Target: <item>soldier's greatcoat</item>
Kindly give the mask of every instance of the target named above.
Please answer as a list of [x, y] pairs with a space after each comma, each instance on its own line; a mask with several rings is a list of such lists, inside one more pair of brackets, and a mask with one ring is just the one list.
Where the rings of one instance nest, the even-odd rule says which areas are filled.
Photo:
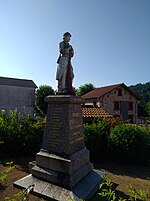
[[[73, 46], [70, 46], [68, 42], [64, 41], [62, 41], [61, 43], [60, 41], [59, 47], [60, 55], [59, 62], [57, 67], [56, 78], [59, 81], [61, 81], [62, 89], [63, 90], [67, 89], [66, 88], [66, 85], [68, 65], [69, 59], [71, 59], [72, 56], [73, 58], [74, 52], [74, 51], [72, 47]], [[71, 76], [72, 81], [74, 77], [73, 68], [70, 60]]]

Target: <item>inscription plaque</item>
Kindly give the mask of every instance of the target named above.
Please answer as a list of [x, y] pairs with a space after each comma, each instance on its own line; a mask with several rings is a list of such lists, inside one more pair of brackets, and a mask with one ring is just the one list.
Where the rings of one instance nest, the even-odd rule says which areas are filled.
[[[49, 104], [48, 108], [47, 121], [46, 125], [44, 138], [42, 148], [44, 150], [46, 150], [51, 153], [56, 153], [59, 155], [68, 156], [84, 147], [84, 141], [82, 124], [81, 105], [81, 98], [73, 97], [72, 98], [68, 97], [70, 98], [59, 103], [57, 98], [57, 101], [52, 101], [51, 99], [47, 99], [48, 104]], [[62, 100], [64, 99], [60, 99], [60, 101]]]

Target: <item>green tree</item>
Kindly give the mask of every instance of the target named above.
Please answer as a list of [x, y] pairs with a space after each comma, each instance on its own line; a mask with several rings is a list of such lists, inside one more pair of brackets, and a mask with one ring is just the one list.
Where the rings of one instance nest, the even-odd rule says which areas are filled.
[[78, 96], [82, 96], [87, 93], [93, 90], [94, 88], [95, 90], [95, 86], [93, 84], [89, 83], [82, 85], [76, 90], [76, 95]]
[[47, 113], [47, 104], [44, 100], [46, 96], [50, 95], [54, 95], [54, 91], [52, 87], [47, 85], [40, 85], [38, 89], [36, 91], [36, 107], [39, 109], [45, 114]]
[[146, 108], [149, 119], [150, 119], [150, 102], [146, 103]]
[[142, 84], [141, 83], [136, 85], [131, 85], [130, 88], [131, 89], [140, 95], [145, 102], [149, 102], [150, 100], [150, 82], [146, 82], [148, 83]]
[[146, 104], [144, 101], [140, 101], [140, 103], [138, 105], [138, 116], [141, 117], [148, 117], [148, 113], [147, 109]]
[[138, 116], [143, 117], [150, 118], [150, 108], [149, 104], [150, 100], [150, 82], [148, 82], [143, 84], [140, 83], [135, 85], [131, 85], [130, 88], [132, 90], [136, 93], [139, 94], [142, 100], [142, 102], [141, 100], [138, 106]]

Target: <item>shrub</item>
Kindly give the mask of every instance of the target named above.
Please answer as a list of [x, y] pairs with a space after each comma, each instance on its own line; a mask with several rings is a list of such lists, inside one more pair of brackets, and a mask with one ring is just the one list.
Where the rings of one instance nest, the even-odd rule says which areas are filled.
[[[150, 158], [150, 127], [141, 127], [121, 124], [123, 123], [119, 120], [113, 119], [105, 119], [99, 118], [95, 119], [93, 123], [89, 125], [84, 123], [84, 129], [85, 143], [90, 152], [92, 161], [93, 160], [105, 159], [109, 160], [109, 158], [120, 162], [134, 163], [139, 164], [146, 163]], [[14, 110], [9, 112], [9, 118], [3, 110], [0, 116], [0, 156], [13, 155], [18, 155], [33, 154], [37, 153], [40, 149], [42, 144], [43, 137], [45, 124], [45, 120], [38, 118], [31, 118], [30, 114], [28, 117], [18, 115], [18, 110]]]
[[4, 143], [0, 144], [0, 154], [5, 155], [10, 155], [28, 154], [28, 153], [32, 154], [37, 152], [41, 147], [43, 136], [44, 131], [44, 127], [43, 120], [39, 119], [35, 120], [34, 118], [33, 120], [29, 114], [28, 117], [22, 116], [20, 116], [17, 110], [11, 111], [9, 113], [9, 117], [7, 117], [5, 112], [4, 109], [1, 113], [0, 120], [0, 139]]
[[109, 151], [111, 159], [115, 160], [121, 162], [119, 161], [130, 163], [134, 163], [138, 164], [147, 163], [150, 158], [150, 134], [149, 129], [143, 128], [137, 126], [125, 125], [117, 125], [116, 127], [112, 128], [110, 133], [109, 140]]
[[84, 134], [86, 147], [90, 150], [91, 158], [94, 160], [98, 159], [98, 158], [103, 156], [104, 152], [106, 152], [107, 148], [107, 138], [108, 130], [105, 124], [105, 123], [100, 120], [98, 120], [98, 121], [90, 125], [86, 124], [84, 124]]
[[84, 134], [86, 147], [90, 150], [91, 158], [93, 160], [99, 160], [100, 158], [104, 159], [107, 157], [108, 145], [108, 139], [110, 132], [111, 128], [115, 127], [117, 125], [123, 123], [118, 119], [114, 119], [112, 118], [108, 119], [100, 118], [96, 118], [92, 124], [84, 124]]

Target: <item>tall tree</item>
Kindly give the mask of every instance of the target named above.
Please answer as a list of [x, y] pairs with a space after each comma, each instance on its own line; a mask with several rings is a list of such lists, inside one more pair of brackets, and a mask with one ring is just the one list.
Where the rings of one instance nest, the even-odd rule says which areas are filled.
[[146, 112], [147, 110], [149, 121], [150, 119], [150, 102], [149, 102], [147, 103], [146, 104]]
[[138, 105], [138, 116], [141, 117], [148, 117], [148, 113], [146, 103], [144, 101], [140, 101]]
[[148, 82], [143, 84], [139, 83], [141, 84], [131, 85], [130, 88], [131, 89], [137, 93], [142, 97], [143, 101], [147, 103], [148, 102], [150, 102], [150, 82]]
[[78, 96], [82, 96], [87, 93], [93, 90], [94, 88], [95, 90], [95, 86], [93, 84], [89, 83], [87, 84], [81, 85], [76, 91], [76, 95]]
[[141, 83], [134, 85], [130, 86], [130, 90], [131, 89], [140, 95], [142, 99], [138, 105], [138, 116], [147, 117], [149, 117], [150, 119], [150, 82], [146, 82], [148, 83], [141, 84]]
[[47, 104], [44, 100], [46, 96], [50, 95], [54, 95], [54, 91], [52, 87], [48, 85], [40, 85], [38, 89], [36, 91], [36, 107], [39, 108], [45, 115], [47, 112]]

